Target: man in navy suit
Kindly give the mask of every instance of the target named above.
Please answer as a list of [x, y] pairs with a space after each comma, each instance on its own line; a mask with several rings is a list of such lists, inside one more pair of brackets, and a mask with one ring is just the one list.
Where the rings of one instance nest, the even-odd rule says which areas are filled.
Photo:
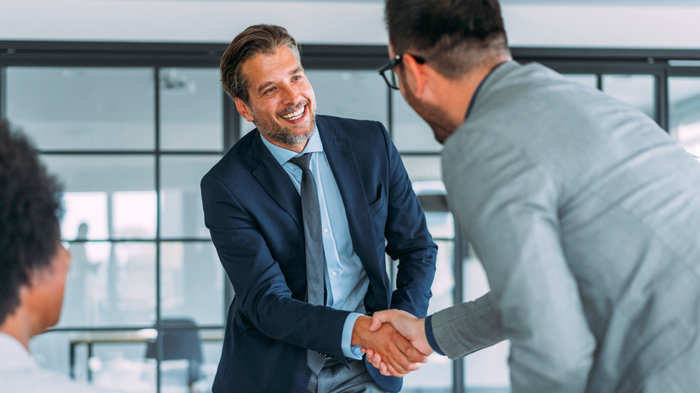
[[[382, 353], [397, 376], [416, 369], [427, 359], [388, 323], [377, 332], [369, 332], [372, 312], [391, 308], [403, 310], [421, 318], [426, 315], [434, 276], [437, 248], [428, 232], [425, 217], [398, 153], [382, 123], [315, 115], [315, 96], [301, 65], [297, 42], [280, 26], [252, 25], [233, 40], [222, 58], [221, 72], [224, 89], [232, 97], [241, 116], [257, 125], [257, 130], [243, 137], [203, 179], [201, 185], [206, 223], [222, 263], [237, 293], [229, 312], [223, 352], [213, 387], [213, 392], [398, 392], [403, 379], [384, 375], [362, 358], [361, 347]], [[399, 261], [396, 290], [392, 292], [385, 262], [385, 252]], [[316, 259], [320, 268], [320, 301], [312, 301], [319, 286], [310, 279]], [[307, 213], [313, 204], [316, 214]]]

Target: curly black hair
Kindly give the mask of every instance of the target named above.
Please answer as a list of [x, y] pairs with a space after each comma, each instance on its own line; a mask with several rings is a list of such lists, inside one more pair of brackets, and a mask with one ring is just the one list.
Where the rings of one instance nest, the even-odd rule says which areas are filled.
[[19, 292], [21, 287], [30, 284], [31, 273], [40, 269], [48, 267], [56, 253], [60, 238], [60, 228], [59, 221], [62, 214], [61, 194], [62, 188], [56, 179], [48, 174], [46, 169], [38, 159], [38, 152], [21, 132], [11, 130], [9, 123], [0, 119], [0, 325], [4, 324], [7, 317], [13, 313], [20, 303]]

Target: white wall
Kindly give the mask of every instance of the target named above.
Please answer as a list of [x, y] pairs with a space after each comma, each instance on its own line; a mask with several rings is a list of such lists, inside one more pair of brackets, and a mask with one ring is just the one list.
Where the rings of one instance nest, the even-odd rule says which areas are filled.
[[657, 48], [696, 49], [700, 48], [700, 0], [697, 7], [616, 6], [505, 6], [503, 12], [511, 46], [575, 47], [632, 48]]
[[41, 40], [64, 40], [162, 42], [215, 42], [228, 43], [247, 26], [259, 23], [270, 23], [285, 26], [301, 43], [374, 44], [385, 44], [387, 40], [382, 20], [382, 4], [362, 3], [317, 2], [193, 1], [71, 0], [0, 0], [0, 39]]
[[[285, 26], [301, 43], [348, 44], [386, 44], [387, 38], [382, 19], [383, 4], [360, 2], [191, 1], [113, 0], [0, 0], [0, 40], [132, 41], [137, 42], [202, 42], [227, 43], [246, 26], [257, 23], [273, 23]], [[700, 49], [700, 5], [690, 7], [618, 6], [596, 6], [504, 5], [504, 17], [512, 46], [651, 48], [671, 48]]]

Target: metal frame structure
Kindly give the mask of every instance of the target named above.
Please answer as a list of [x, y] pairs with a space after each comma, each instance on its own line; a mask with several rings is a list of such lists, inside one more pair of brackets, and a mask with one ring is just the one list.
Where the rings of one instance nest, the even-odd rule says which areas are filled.
[[[160, 151], [160, 107], [159, 70], [164, 67], [200, 68], [217, 68], [227, 44], [214, 43], [181, 44], [177, 43], [62, 42], [0, 41], [0, 118], [6, 114], [6, 67], [151, 67], [155, 76], [155, 149], [147, 151], [41, 151], [47, 155], [149, 155], [155, 157], [155, 191], [160, 194], [160, 157], [170, 155], [223, 155], [239, 138], [241, 133], [239, 116], [232, 101], [222, 92], [223, 118], [223, 151]], [[580, 74], [593, 74], [597, 76], [598, 88], [602, 88], [602, 75], [629, 74], [652, 75], [656, 81], [655, 93], [657, 122], [667, 131], [669, 126], [669, 105], [668, 78], [675, 76], [700, 76], [700, 51], [684, 50], [634, 49], [603, 49], [581, 48], [562, 49], [548, 48], [511, 48], [514, 59], [523, 63], [537, 61], [561, 73]], [[345, 70], [375, 70], [388, 59], [387, 47], [381, 46], [302, 45], [303, 64], [308, 69]], [[157, 213], [156, 237], [152, 239], [106, 239], [99, 242], [147, 242], [156, 244], [156, 328], [160, 334], [162, 321], [160, 299], [161, 279], [160, 244], [168, 242], [210, 242], [209, 238], [161, 238], [160, 226], [161, 220], [160, 197], [156, 197]], [[455, 304], [463, 302], [463, 261], [468, 255], [468, 246], [456, 224], [455, 239], [437, 239], [454, 242], [454, 272], [455, 284], [453, 298]], [[52, 332], [105, 331], [128, 331], [150, 328], [154, 326], [107, 326], [99, 327], [54, 328]], [[453, 393], [465, 393], [466, 383], [463, 358], [453, 362]], [[387, 128], [393, 137], [394, 132], [392, 92], [387, 87]], [[159, 333], [156, 378], [157, 392], [161, 391], [161, 361], [163, 348]], [[226, 314], [233, 295], [232, 287], [227, 279], [223, 314]], [[439, 152], [408, 151], [400, 153], [405, 156], [439, 156]], [[225, 326], [199, 326], [198, 329], [221, 329]], [[686, 66], [673, 66], [673, 60], [684, 60]]]

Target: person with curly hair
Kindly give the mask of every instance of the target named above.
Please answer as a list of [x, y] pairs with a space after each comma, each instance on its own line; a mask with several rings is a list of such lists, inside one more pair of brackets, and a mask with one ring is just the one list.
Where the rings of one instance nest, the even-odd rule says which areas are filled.
[[7, 393], [60, 392], [82, 393], [98, 392], [91, 387], [72, 382], [65, 376], [55, 372], [40, 369], [29, 353], [29, 340], [59, 322], [67, 274], [70, 266], [70, 255], [61, 243], [59, 219], [62, 213], [61, 200], [61, 187], [56, 178], [48, 174], [38, 158], [38, 152], [22, 134], [11, 130], [7, 121], [0, 121], [0, 390]]

